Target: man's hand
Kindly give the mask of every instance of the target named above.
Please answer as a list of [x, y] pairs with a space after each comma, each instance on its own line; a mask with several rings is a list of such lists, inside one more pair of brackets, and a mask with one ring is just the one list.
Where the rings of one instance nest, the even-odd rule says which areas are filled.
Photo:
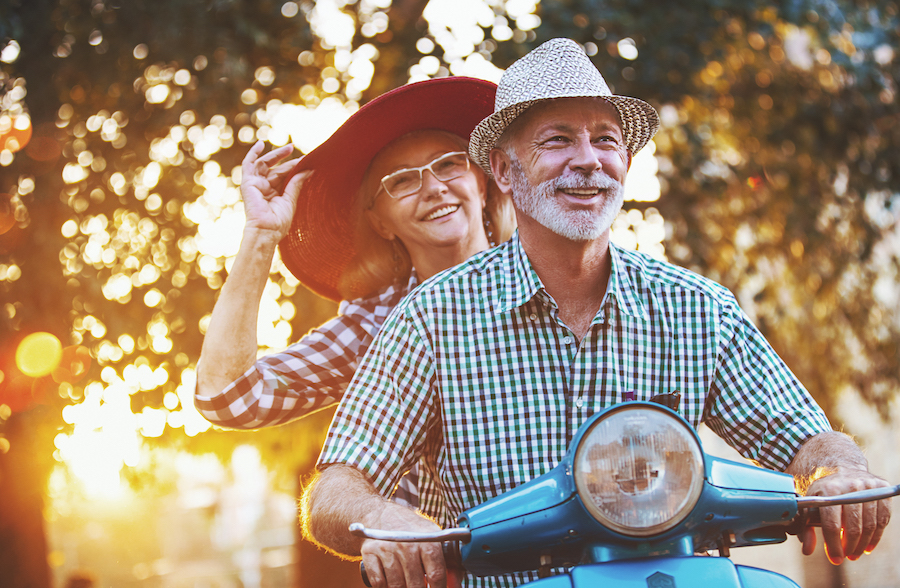
[[432, 532], [440, 529], [436, 524], [408, 507], [391, 502], [380, 495], [365, 474], [352, 466], [337, 464], [325, 468], [305, 490], [301, 504], [301, 518], [306, 538], [340, 555], [362, 556], [371, 585], [377, 588], [425, 588], [443, 588], [447, 588], [447, 572], [440, 542], [428, 543], [399, 543], [357, 538], [350, 534], [349, 525], [357, 521], [367, 528], [416, 532]]
[[246, 228], [250, 228], [275, 232], [277, 242], [286, 235], [292, 221], [300, 188], [309, 171], [297, 173], [285, 184], [285, 180], [300, 159], [281, 161], [293, 152], [293, 146], [289, 144], [262, 155], [264, 143], [259, 140], [248, 152], [242, 163], [241, 193], [246, 217]]
[[[865, 503], [821, 508], [820, 513], [824, 546], [828, 559], [835, 565], [842, 564], [844, 557], [854, 562], [865, 553], [871, 552], [877, 545], [891, 516], [891, 503], [889, 499]], [[890, 486], [887, 482], [863, 470], [840, 469], [834, 473], [815, 480], [809, 487], [806, 494], [810, 496], [831, 496], [852, 492]], [[807, 527], [799, 538], [803, 544], [803, 553], [810, 556], [816, 547], [816, 536], [813, 527]]]
[[[806, 488], [805, 495], [831, 496], [864, 490], [890, 486], [887, 482], [869, 473], [867, 461], [856, 443], [846, 435], [832, 431], [818, 434], [804, 442], [785, 472], [794, 476], [799, 489]], [[830, 561], [836, 565], [841, 564], [845, 557], [853, 561], [876, 547], [890, 519], [891, 511], [890, 498], [880, 501], [821, 508], [820, 513], [822, 532], [826, 553]], [[814, 528], [808, 527], [798, 537], [803, 545], [803, 554], [808, 555], [813, 553], [816, 543]]]
[[[447, 572], [440, 543], [400, 543], [365, 539], [360, 550], [369, 580], [373, 588], [423, 588], [427, 585], [432, 588], [447, 588]], [[368, 518], [372, 528], [383, 530], [398, 530], [414, 532], [433, 532], [441, 529], [435, 523], [406, 507], [390, 504], [382, 512], [380, 516]]]

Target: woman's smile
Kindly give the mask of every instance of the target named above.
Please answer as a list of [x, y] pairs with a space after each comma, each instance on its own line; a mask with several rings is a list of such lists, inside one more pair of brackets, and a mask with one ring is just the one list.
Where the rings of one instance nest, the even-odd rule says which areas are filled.
[[423, 219], [425, 221], [430, 221], [445, 217], [457, 211], [461, 206], [457, 204], [455, 205], [446, 205], [439, 208], [426, 215]]

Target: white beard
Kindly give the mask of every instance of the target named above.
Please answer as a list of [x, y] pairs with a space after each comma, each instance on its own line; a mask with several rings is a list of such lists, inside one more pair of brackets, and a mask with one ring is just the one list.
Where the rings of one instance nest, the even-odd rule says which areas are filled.
[[[536, 186], [530, 185], [518, 161], [512, 160], [510, 171], [510, 180], [513, 201], [518, 211], [525, 214], [558, 235], [573, 241], [588, 241], [597, 239], [611, 227], [623, 205], [624, 199], [624, 188], [622, 183], [615, 180], [599, 170], [587, 175], [567, 170], [562, 176], [546, 181]], [[605, 190], [607, 195], [599, 212], [591, 210], [566, 210], [555, 196], [557, 191], [562, 188], [591, 188], [591, 186]]]

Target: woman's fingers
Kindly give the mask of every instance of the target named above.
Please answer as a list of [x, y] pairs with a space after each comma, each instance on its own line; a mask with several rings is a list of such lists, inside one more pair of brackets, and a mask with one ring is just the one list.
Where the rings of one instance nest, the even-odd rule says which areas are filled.
[[259, 140], [250, 149], [242, 161], [242, 174], [245, 179], [250, 179], [256, 177], [267, 179], [271, 179], [291, 169], [291, 162], [286, 162], [279, 165], [279, 162], [290, 154], [293, 150], [293, 145], [289, 144], [272, 150], [267, 153], [260, 155], [264, 149], [265, 145], [263, 141]]
[[264, 166], [267, 171], [277, 166], [279, 162], [289, 155], [293, 152], [293, 145], [289, 143], [287, 145], [273, 149], [259, 158], [256, 164]]

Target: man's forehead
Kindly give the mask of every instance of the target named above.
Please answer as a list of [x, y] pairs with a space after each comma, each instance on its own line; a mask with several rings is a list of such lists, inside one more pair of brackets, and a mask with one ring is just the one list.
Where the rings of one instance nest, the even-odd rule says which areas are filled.
[[533, 106], [524, 113], [517, 122], [521, 124], [521, 128], [527, 128], [534, 133], [538, 133], [555, 129], [563, 130], [572, 129], [576, 127], [586, 127], [592, 129], [615, 129], [622, 132], [621, 123], [617, 109], [609, 102], [600, 98], [563, 98], [544, 101]]

